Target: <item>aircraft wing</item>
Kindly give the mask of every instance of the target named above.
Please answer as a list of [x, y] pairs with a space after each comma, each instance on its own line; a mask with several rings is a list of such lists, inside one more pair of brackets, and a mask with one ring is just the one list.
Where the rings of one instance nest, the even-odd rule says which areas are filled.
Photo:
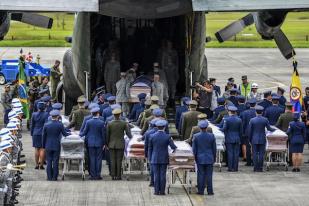
[[308, 10], [309, 8], [309, 1], [307, 0], [192, 0], [192, 4], [194, 12], [195, 11], [246, 11], [269, 10], [278, 9], [297, 10]]
[[99, 0], [0, 0], [0, 10], [9, 11], [43, 11], [50, 12], [57, 11], [62, 12], [60, 11], [67, 12], [80, 12], [84, 11], [91, 12], [98, 12], [99, 10]]

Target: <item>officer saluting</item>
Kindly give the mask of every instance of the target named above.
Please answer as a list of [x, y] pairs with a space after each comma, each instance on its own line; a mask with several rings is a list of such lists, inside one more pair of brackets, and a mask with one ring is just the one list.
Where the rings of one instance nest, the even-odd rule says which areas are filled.
[[228, 107], [229, 113], [229, 117], [227, 117], [224, 121], [223, 127], [222, 130], [225, 134], [225, 144], [227, 148], [228, 167], [228, 171], [230, 172], [234, 172], [238, 171], [239, 154], [240, 142], [240, 138], [242, 134], [242, 121], [237, 115], [237, 108], [234, 106], [230, 106]]
[[269, 122], [266, 118], [262, 116], [264, 108], [263, 107], [259, 105], [255, 107], [257, 116], [251, 119], [249, 123], [248, 130], [248, 136], [252, 146], [253, 152], [253, 156], [254, 172], [263, 172], [263, 164], [266, 146], [266, 137], [265, 128], [270, 131], [274, 131], [276, 129], [271, 128]]
[[122, 109], [116, 109], [112, 111], [114, 118], [115, 119], [107, 124], [106, 137], [106, 143], [108, 147], [110, 153], [111, 165], [111, 175], [113, 180], [120, 180], [121, 178], [122, 161], [124, 153], [125, 144], [124, 137], [124, 132], [131, 139], [132, 137], [130, 129], [128, 123], [124, 121], [120, 120], [121, 110]]
[[52, 121], [47, 122], [44, 126], [42, 135], [43, 141], [43, 148], [45, 148], [47, 164], [47, 170], [46, 168], [47, 175], [47, 179], [50, 181], [57, 181], [58, 173], [58, 169], [60, 150], [60, 144], [62, 135], [66, 136], [70, 135], [66, 132], [64, 127], [62, 123], [58, 120], [60, 113], [61, 112], [57, 110], [53, 110], [49, 113], [52, 117]]
[[166, 172], [168, 163], [169, 165], [169, 161], [168, 146], [169, 146], [174, 150], [177, 148], [169, 135], [165, 133], [165, 126], [167, 125], [167, 121], [165, 120], [159, 120], [154, 124], [157, 126], [158, 130], [157, 132], [151, 135], [150, 134], [149, 145], [149, 150], [148, 154], [150, 158], [151, 156], [150, 162], [152, 166], [154, 177], [155, 196], [156, 195], [165, 195], [166, 177]]
[[86, 122], [85, 130], [81, 131], [80, 136], [85, 136], [88, 148], [89, 154], [90, 170], [91, 180], [98, 180], [102, 179], [101, 175], [102, 161], [103, 151], [105, 148], [105, 130], [104, 121], [102, 121], [99, 117], [100, 108], [98, 107], [91, 108], [92, 118]]
[[197, 175], [198, 189], [198, 193], [196, 194], [204, 195], [205, 185], [206, 181], [207, 183], [207, 191], [208, 195], [214, 195], [213, 188], [212, 180], [213, 172], [213, 165], [216, 159], [216, 143], [215, 138], [213, 134], [207, 132], [208, 122], [205, 120], [201, 120], [198, 124], [201, 130], [200, 132], [194, 135], [192, 149], [195, 157], [195, 161], [197, 165]]

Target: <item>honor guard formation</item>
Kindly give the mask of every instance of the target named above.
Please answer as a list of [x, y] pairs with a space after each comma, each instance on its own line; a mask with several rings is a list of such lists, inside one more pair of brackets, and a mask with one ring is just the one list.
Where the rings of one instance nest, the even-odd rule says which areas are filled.
[[[89, 100], [83, 95], [79, 97], [69, 116], [63, 115], [63, 104], [55, 99], [56, 85], [60, 80], [61, 74], [59, 68], [60, 62], [56, 61], [51, 74], [52, 84], [50, 92], [48, 77], [29, 81], [28, 95], [30, 114], [27, 123], [31, 136], [36, 170], [46, 170], [46, 180], [51, 181], [64, 180], [73, 170], [83, 178], [94, 181], [103, 180], [108, 177], [102, 176], [102, 169], [106, 164], [112, 180], [117, 181], [130, 178], [131, 174], [149, 175], [149, 186], [154, 188], [153, 195], [166, 195], [172, 187], [183, 186], [191, 192], [195, 187], [198, 195], [205, 195], [205, 188], [208, 195], [214, 195], [213, 178], [214, 167], [218, 167], [221, 172], [224, 162], [228, 172], [238, 172], [240, 160], [246, 161], [246, 167], [252, 167], [252, 172], [262, 172], [274, 166], [282, 166], [286, 171], [291, 164], [293, 172], [299, 172], [303, 161], [304, 144], [308, 142], [308, 125], [307, 114], [309, 94], [309, 88], [306, 88], [302, 111], [295, 112], [294, 104], [288, 102], [284, 96], [285, 90], [279, 86], [276, 92], [269, 91], [259, 92], [259, 84], [249, 82], [247, 76], [242, 76], [242, 83], [237, 87], [233, 78], [229, 78], [223, 93], [220, 86], [216, 85], [216, 79], [212, 78], [203, 82], [196, 82], [192, 89], [192, 97], [176, 97], [175, 78], [166, 78], [173, 76], [174, 64], [170, 58], [165, 59], [168, 69], [159, 69], [159, 63], [155, 62], [152, 77], [138, 73], [138, 64], [134, 63], [127, 72], [121, 72], [113, 52], [110, 61], [106, 63], [105, 85], [97, 88]], [[22, 180], [21, 175], [26, 163], [22, 160], [22, 123], [25, 118], [23, 101], [10, 84], [6, 84], [0, 99], [3, 106], [5, 127], [0, 130], [1, 202], [5, 205], [13, 205], [17, 203], [18, 190]], [[192, 177], [195, 172], [197, 185], [192, 185]], [[172, 52], [172, 45], [168, 45], [172, 56], [177, 55]]]

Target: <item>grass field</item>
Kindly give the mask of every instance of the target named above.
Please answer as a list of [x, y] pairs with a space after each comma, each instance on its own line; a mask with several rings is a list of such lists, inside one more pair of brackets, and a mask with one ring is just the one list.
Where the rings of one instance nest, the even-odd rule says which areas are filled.
[[[64, 37], [72, 35], [73, 30], [74, 18], [74, 14], [53, 13], [49, 13], [48, 16], [53, 17], [54, 21], [53, 28], [49, 30], [35, 27], [21, 23], [12, 21], [9, 33], [6, 35], [5, 40], [0, 42], [0, 46], [24, 47], [26, 46], [49, 47], [66, 47], [71, 45], [65, 42]], [[212, 41], [205, 46], [210, 47], [224, 47], [259, 48], [276, 47], [275, 41], [268, 41], [262, 40], [259, 34], [257, 33], [254, 25], [248, 27], [234, 38], [222, 44], [217, 42], [214, 36], [215, 32], [232, 22], [246, 15], [246, 13], [210, 13], [206, 15], [207, 24], [206, 29], [207, 35], [212, 37]], [[289, 13], [286, 20], [283, 25], [282, 29], [291, 41], [294, 47], [303, 48], [309, 48], [309, 12], [297, 12]]]

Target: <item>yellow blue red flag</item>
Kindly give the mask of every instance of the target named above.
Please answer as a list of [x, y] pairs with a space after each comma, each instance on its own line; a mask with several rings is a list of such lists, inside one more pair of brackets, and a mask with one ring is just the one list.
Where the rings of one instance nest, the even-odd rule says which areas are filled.
[[293, 112], [301, 112], [302, 110], [303, 99], [302, 94], [302, 90], [300, 77], [297, 68], [297, 62], [295, 62], [293, 63], [294, 69], [291, 80], [290, 93], [290, 99], [293, 106]]
[[19, 61], [19, 66], [18, 83], [18, 95], [23, 107], [23, 111], [26, 118], [27, 119], [29, 119], [30, 114], [29, 113], [29, 105], [27, 91], [26, 83], [27, 79], [26, 75], [24, 69], [25, 71], [25, 61], [23, 56], [20, 56]]

